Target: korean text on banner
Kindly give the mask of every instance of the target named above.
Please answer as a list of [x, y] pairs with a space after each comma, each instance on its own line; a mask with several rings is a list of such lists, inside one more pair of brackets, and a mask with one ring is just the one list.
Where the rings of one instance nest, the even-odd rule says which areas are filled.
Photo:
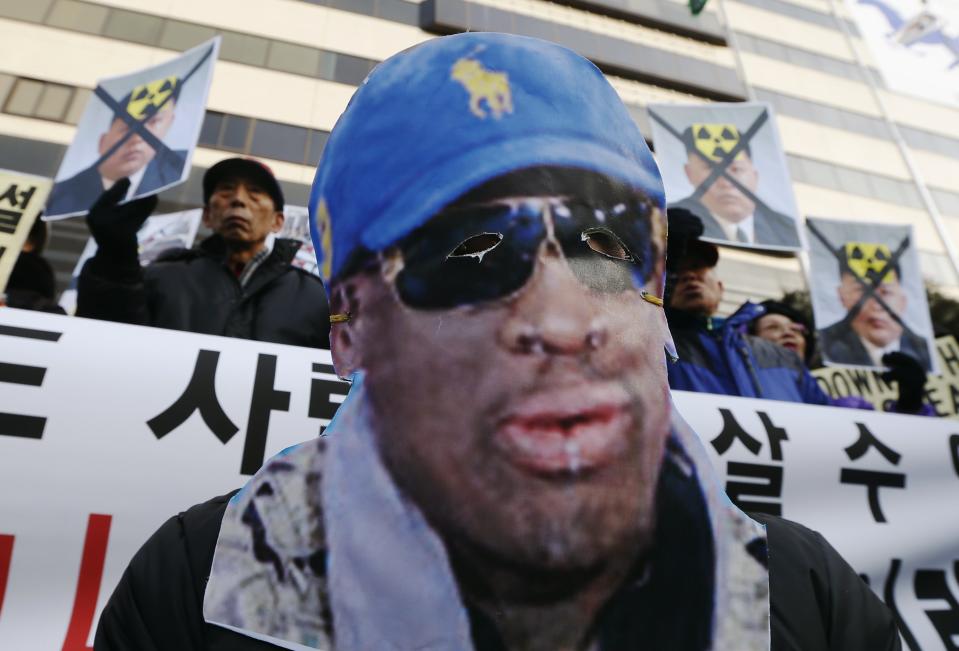
[[[886, 401], [895, 401], [899, 395], [895, 383], [888, 383], [881, 378], [883, 372], [879, 371], [853, 367], [834, 366], [813, 370], [812, 374], [823, 389], [833, 398], [852, 396], [862, 397], [870, 402], [877, 409], [883, 409]], [[928, 375], [925, 390], [926, 401], [935, 408], [939, 416], [959, 419], [959, 342], [952, 336], [938, 338], [935, 343], [941, 375]]]
[[[0, 360], [8, 370], [0, 397], [0, 490], [8, 498], [0, 502], [0, 649], [81, 648], [91, 642], [99, 613], [137, 548], [172, 514], [243, 485], [264, 460], [293, 444], [321, 435], [350, 387], [335, 376], [328, 351], [103, 322], [0, 308]], [[894, 611], [909, 648], [927, 651], [953, 649], [954, 622], [959, 614], [959, 430], [954, 421], [674, 391], [675, 404], [703, 440], [731, 498], [746, 510], [779, 514], [822, 532]]]
[[49, 179], [6, 170], [0, 170], [0, 293], [5, 289], [12, 270], [30, 230], [43, 206], [52, 184]]

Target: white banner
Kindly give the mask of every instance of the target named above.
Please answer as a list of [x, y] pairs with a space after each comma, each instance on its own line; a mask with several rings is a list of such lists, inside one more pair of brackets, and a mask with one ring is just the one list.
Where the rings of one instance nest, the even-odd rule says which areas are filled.
[[675, 402], [690, 425], [700, 435], [718, 473], [726, 479], [726, 492], [743, 510], [772, 512], [820, 532], [895, 612], [907, 648], [916, 651], [953, 651], [959, 647], [959, 424], [950, 420], [704, 394], [673, 392]]
[[[191, 505], [241, 486], [262, 461], [285, 447], [319, 434], [346, 393], [347, 385], [336, 379], [326, 351], [115, 324], [0, 308], [0, 595], [0, 649], [83, 650], [92, 644], [95, 621], [132, 555], [162, 521]], [[702, 437], [721, 474], [727, 475], [727, 491], [747, 508], [778, 511], [821, 532], [898, 612], [909, 647], [932, 651], [956, 649], [959, 617], [959, 429], [954, 421], [676, 392], [676, 403]]]

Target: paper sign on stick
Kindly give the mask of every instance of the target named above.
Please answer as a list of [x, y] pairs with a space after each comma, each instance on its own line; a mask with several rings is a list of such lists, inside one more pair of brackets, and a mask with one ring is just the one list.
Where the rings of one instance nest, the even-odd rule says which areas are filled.
[[51, 183], [48, 179], [0, 169], [0, 293], [5, 289], [10, 275], [29, 232], [34, 223], [50, 189]]
[[889, 352], [900, 352], [913, 356], [929, 373], [938, 374], [938, 366], [933, 347], [933, 330], [911, 226], [838, 221], [809, 217], [806, 222], [810, 247], [810, 291], [820, 349], [827, 365], [844, 365], [883, 369], [882, 356]]
[[649, 109], [657, 160], [663, 177], [669, 208], [685, 208], [702, 220], [704, 227], [704, 239], [745, 248], [780, 250], [797, 250], [802, 246], [797, 227], [799, 220], [787, 167], [770, 105], [762, 103], [697, 105], [651, 105]]
[[131, 188], [127, 200], [155, 194], [186, 180], [202, 123], [220, 37], [215, 37], [172, 60], [126, 75], [100, 80], [80, 120], [74, 140], [69, 147], [58, 171], [44, 214], [46, 221], [85, 214], [103, 191], [121, 178], [130, 178]]

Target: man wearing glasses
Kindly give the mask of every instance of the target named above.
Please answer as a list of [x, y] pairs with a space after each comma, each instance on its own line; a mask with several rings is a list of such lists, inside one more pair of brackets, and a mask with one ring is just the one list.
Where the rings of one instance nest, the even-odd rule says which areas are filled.
[[[393, 57], [373, 71], [333, 130], [310, 199], [316, 249], [331, 294], [332, 350], [338, 373], [354, 380], [348, 397], [325, 435], [271, 458], [242, 491], [200, 505], [165, 524], [135, 558], [103, 613], [95, 648], [250, 649], [622, 650], [769, 649], [771, 638], [804, 649], [898, 649], [898, 635], [887, 611], [826, 542], [799, 525], [770, 519], [767, 532], [726, 500], [695, 436], [671, 408], [664, 366], [670, 338], [661, 306], [665, 237], [663, 184], [641, 135], [603, 75], [584, 58], [545, 41], [480, 32], [436, 39]], [[820, 587], [843, 592], [843, 608], [822, 614], [814, 597]], [[827, 586], [809, 580], [812, 564]]]

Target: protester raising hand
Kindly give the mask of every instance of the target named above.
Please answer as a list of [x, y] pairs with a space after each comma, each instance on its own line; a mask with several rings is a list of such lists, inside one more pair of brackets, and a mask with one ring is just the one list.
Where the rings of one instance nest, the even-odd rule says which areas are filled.
[[86, 218], [88, 226], [98, 246], [94, 264], [98, 268], [129, 269], [139, 266], [137, 233], [156, 207], [158, 200], [156, 194], [120, 204], [130, 188], [130, 179], [122, 178], [100, 196], [91, 208]]
[[896, 382], [898, 386], [899, 396], [893, 407], [892, 411], [905, 414], [917, 414], [923, 412], [923, 398], [926, 381], [926, 373], [917, 359], [903, 352], [889, 352], [882, 357], [882, 363], [890, 369], [882, 374], [883, 380], [887, 382]]

